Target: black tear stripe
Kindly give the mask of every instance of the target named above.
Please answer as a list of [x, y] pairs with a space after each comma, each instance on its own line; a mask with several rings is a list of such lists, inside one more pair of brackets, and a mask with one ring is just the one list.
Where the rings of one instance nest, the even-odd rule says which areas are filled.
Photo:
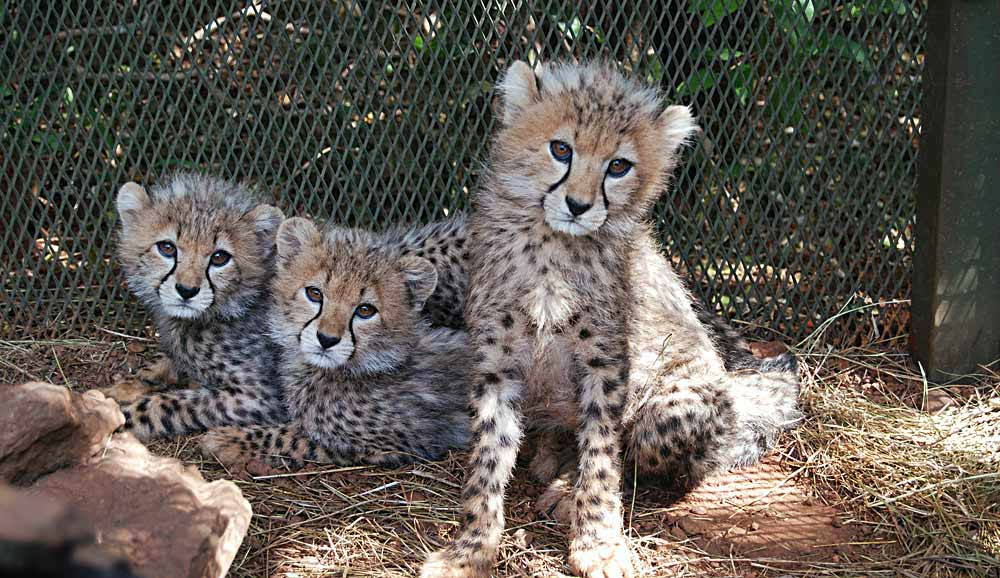
[[209, 261], [204, 273], [207, 281], [212, 292], [210, 304], [205, 309], [211, 308], [215, 300], [216, 288], [214, 284], [211, 279], [210, 272], [212, 267], [211, 262], [211, 258], [210, 256]]
[[177, 257], [176, 252], [173, 258], [173, 264], [171, 268], [165, 276], [161, 278], [159, 282], [156, 287], [156, 292], [158, 296], [160, 288], [171, 275], [173, 275], [177, 267]]
[[605, 188], [605, 184], [607, 179], [607, 174], [603, 177], [601, 185], [601, 190], [604, 206], [605, 211], [607, 211], [609, 207], [609, 203], [606, 192]]
[[303, 325], [298, 334], [297, 338], [299, 343], [301, 343], [301, 335], [309, 324], [310, 324], [320, 316], [321, 316], [325, 302], [325, 299], [319, 303], [319, 310], [316, 315], [311, 318]]
[[357, 340], [354, 331], [353, 327], [354, 321], [356, 317], [352, 314], [348, 327], [351, 336], [353, 349], [351, 353], [348, 358], [350, 361], [354, 356], [358, 349]]
[[561, 178], [555, 183], [548, 187], [547, 194], [551, 193], [560, 187], [566, 180], [571, 172], [572, 166], [573, 157], [571, 156], [567, 163], [567, 168], [565, 172]]

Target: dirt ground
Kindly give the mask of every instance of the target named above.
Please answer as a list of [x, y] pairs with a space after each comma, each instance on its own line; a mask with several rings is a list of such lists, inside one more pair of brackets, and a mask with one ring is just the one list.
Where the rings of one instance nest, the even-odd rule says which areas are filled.
[[[684, 497], [653, 487], [625, 488], [625, 527], [645, 576], [875, 576], [896, 574], [891, 558], [907, 556], [908, 543], [859, 511], [856, 494], [839, 492], [835, 484], [823, 483], [821, 455], [793, 433], [760, 465], [715, 477]], [[412, 576], [427, 552], [440, 546], [455, 530], [464, 456], [458, 453], [441, 462], [418, 464], [398, 469], [316, 467], [291, 473], [252, 467], [247, 471], [228, 471], [197, 453], [193, 437], [151, 444], [152, 451], [175, 456], [200, 468], [207, 479], [234, 478], [254, 508], [252, 526], [229, 575], [239, 577]], [[81, 390], [104, 386], [140, 367], [156, 348], [153, 342], [109, 336], [107, 340], [62, 340], [0, 343], [0, 383], [39, 379]], [[533, 508], [539, 490], [520, 467], [506, 499], [508, 526], [495, 576], [560, 576], [569, 571], [565, 563], [566, 529]], [[822, 358], [806, 356], [804, 372], [819, 371], [818, 365], [839, 376], [840, 386], [876, 403], [896, 403], [929, 413], [963, 403], [973, 396], [995, 396], [999, 382], [975, 383], [929, 392], [900, 371], [896, 361], [888, 370], [847, 356], [826, 353]], [[897, 575], [976, 576], [1000, 567], [978, 559], [972, 562], [938, 565], [936, 559], [911, 567], [928, 569], [927, 573], [902, 571]], [[990, 516], [1000, 516], [997, 508], [986, 508]]]

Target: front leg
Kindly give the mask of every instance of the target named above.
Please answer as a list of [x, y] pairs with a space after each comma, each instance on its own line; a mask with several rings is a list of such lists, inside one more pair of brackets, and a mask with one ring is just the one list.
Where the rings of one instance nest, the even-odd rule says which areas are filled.
[[202, 431], [212, 428], [233, 425], [275, 424], [280, 422], [284, 413], [277, 393], [259, 385], [238, 385], [208, 388], [204, 387], [194, 390], [177, 390], [146, 395], [134, 400], [117, 400], [126, 419], [124, 428], [143, 441], [159, 437], [173, 437]]
[[177, 385], [181, 383], [183, 379], [176, 365], [167, 355], [159, 352], [155, 361], [151, 364], [140, 369], [137, 373], [137, 377], [142, 381], [146, 381], [160, 383], [168, 385]]
[[586, 578], [632, 577], [635, 573], [622, 525], [620, 441], [622, 428], [621, 417], [628, 385], [629, 362], [624, 324], [587, 319], [574, 331], [575, 350], [580, 370], [579, 392], [578, 467], [575, 489], [575, 514], [573, 518], [569, 560], [575, 571]]
[[379, 465], [390, 465], [400, 460], [398, 456], [374, 452], [361, 441], [347, 437], [324, 444], [317, 443], [298, 422], [277, 426], [226, 427], [211, 430], [201, 438], [199, 444], [204, 455], [218, 459], [223, 465], [230, 466], [242, 465], [253, 459], [274, 467], [290, 466], [295, 469], [303, 467], [308, 463], [321, 463], [347, 466], [368, 463]]
[[474, 412], [472, 425], [473, 443], [463, 494], [463, 521], [459, 537], [444, 549], [431, 554], [421, 569], [421, 577], [475, 578], [488, 576], [496, 556], [504, 526], [504, 492], [514, 467], [522, 433], [519, 399], [523, 383], [523, 374], [511, 352], [518, 350], [517, 343], [524, 328], [523, 320], [512, 313], [505, 313], [491, 323], [487, 320], [479, 324], [472, 335], [481, 360], [475, 369], [471, 402]]
[[113, 384], [100, 389], [106, 396], [114, 399], [120, 403], [137, 401], [152, 394], [166, 391], [183, 386], [192, 389], [200, 388], [200, 385], [186, 380], [174, 362], [166, 354], [158, 353], [154, 362], [140, 369], [135, 376], [120, 379]]

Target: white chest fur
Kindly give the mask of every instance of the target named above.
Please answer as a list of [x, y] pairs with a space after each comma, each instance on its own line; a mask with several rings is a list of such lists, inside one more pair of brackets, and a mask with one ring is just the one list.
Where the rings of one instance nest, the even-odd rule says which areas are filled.
[[578, 288], [567, 277], [568, 271], [562, 266], [569, 260], [565, 250], [554, 239], [547, 242], [537, 244], [526, 269], [530, 277], [527, 280], [524, 307], [536, 325], [540, 336], [550, 333], [564, 323], [576, 311], [580, 301]]
[[539, 334], [547, 333], [559, 326], [569, 318], [573, 311], [576, 300], [574, 292], [568, 283], [560, 276], [550, 274], [537, 281], [526, 296], [526, 309], [536, 324]]

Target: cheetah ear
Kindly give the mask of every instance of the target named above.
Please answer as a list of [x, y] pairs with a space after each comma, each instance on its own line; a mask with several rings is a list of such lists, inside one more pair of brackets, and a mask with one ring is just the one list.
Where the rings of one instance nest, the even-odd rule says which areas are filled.
[[499, 84], [499, 89], [502, 101], [502, 113], [504, 126], [510, 126], [523, 109], [540, 99], [539, 81], [529, 64], [520, 60], [514, 62], [508, 67]]
[[271, 205], [263, 204], [257, 206], [247, 214], [248, 218], [252, 220], [255, 228], [256, 235], [262, 246], [270, 247], [274, 245], [277, 231], [285, 218], [281, 210]]
[[659, 115], [656, 120], [667, 155], [675, 155], [682, 146], [690, 141], [693, 136], [701, 131], [689, 107], [676, 105], [666, 107]]
[[151, 206], [152, 202], [144, 188], [140, 185], [134, 182], [128, 182], [120, 188], [117, 197], [117, 210], [122, 224], [123, 230], [128, 231], [137, 225], [139, 214], [144, 210]]
[[413, 308], [418, 311], [422, 310], [427, 300], [433, 293], [437, 285], [438, 275], [435, 266], [426, 259], [414, 256], [407, 256], [401, 258], [399, 263], [412, 299]]
[[320, 232], [311, 220], [299, 217], [293, 217], [283, 221], [278, 229], [276, 241], [279, 265], [285, 263], [297, 256], [304, 248], [317, 243], [321, 240]]

